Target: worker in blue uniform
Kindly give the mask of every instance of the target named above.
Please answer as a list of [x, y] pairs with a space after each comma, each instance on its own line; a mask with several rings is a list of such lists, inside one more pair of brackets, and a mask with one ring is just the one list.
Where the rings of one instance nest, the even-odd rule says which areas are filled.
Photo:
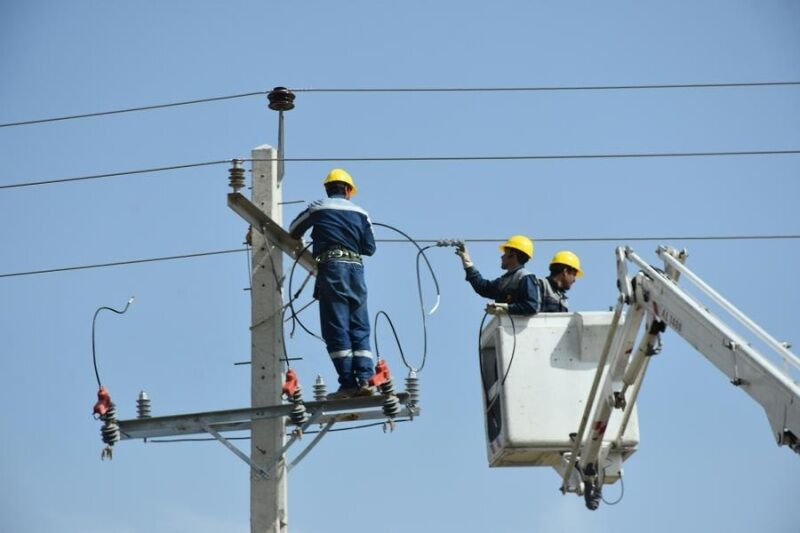
[[484, 279], [473, 263], [465, 246], [457, 247], [456, 254], [461, 258], [466, 274], [466, 279], [477, 293], [484, 297], [493, 299], [495, 303], [489, 303], [486, 308], [487, 313], [494, 314], [500, 311], [517, 315], [533, 315], [539, 312], [539, 285], [536, 276], [525, 269], [524, 264], [533, 257], [534, 247], [530, 238], [520, 235], [514, 235], [499, 247], [503, 253], [501, 257], [501, 268], [507, 272], [499, 278], [492, 280]]
[[376, 248], [371, 222], [368, 213], [349, 199], [358, 192], [352, 177], [343, 169], [332, 169], [323, 182], [328, 198], [312, 202], [290, 225], [289, 234], [298, 240], [311, 227], [312, 253], [319, 265], [314, 295], [319, 301], [321, 332], [331, 359], [338, 374], [339, 390], [328, 397], [332, 399], [371, 394], [372, 390], [366, 383], [373, 373], [373, 360], [370, 348], [370, 326], [367, 305], [367, 293], [362, 256], [371, 256]]

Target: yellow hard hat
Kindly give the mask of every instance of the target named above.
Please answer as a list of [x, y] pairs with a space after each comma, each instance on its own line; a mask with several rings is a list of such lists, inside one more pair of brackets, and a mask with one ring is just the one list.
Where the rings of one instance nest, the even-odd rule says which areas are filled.
[[356, 195], [357, 189], [352, 178], [349, 173], [342, 169], [337, 168], [332, 170], [331, 170], [323, 182], [323, 185], [334, 182], [341, 182], [346, 184], [351, 187], [351, 195]]
[[529, 259], [533, 259], [534, 247], [532, 240], [522, 235], [514, 235], [498, 248], [503, 251], [507, 248], [511, 248], [522, 252], [527, 255]]
[[582, 277], [584, 273], [580, 266], [580, 261], [577, 255], [570, 251], [558, 251], [553, 257], [550, 264], [563, 264], [569, 266], [577, 271], [576, 277]]

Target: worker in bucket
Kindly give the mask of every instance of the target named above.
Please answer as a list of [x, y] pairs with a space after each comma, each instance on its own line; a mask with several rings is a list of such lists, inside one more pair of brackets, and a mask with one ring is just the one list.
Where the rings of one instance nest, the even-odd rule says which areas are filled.
[[472, 286], [476, 293], [484, 297], [493, 299], [494, 303], [487, 304], [486, 312], [492, 314], [499, 312], [520, 315], [535, 315], [539, 310], [539, 285], [536, 276], [524, 268], [525, 263], [533, 257], [534, 249], [533, 242], [527, 237], [520, 235], [514, 235], [499, 247], [502, 252], [500, 267], [507, 272], [499, 278], [492, 280], [484, 279], [473, 263], [466, 246], [459, 246], [456, 250], [456, 254], [461, 258], [466, 274], [466, 279]]
[[538, 278], [540, 312], [568, 312], [566, 292], [570, 290], [576, 279], [583, 276], [583, 271], [580, 266], [580, 261], [577, 255], [570, 251], [558, 251], [551, 260], [549, 267], [550, 275], [543, 279]]
[[373, 360], [369, 344], [370, 326], [367, 305], [367, 293], [362, 256], [371, 256], [376, 248], [371, 222], [367, 212], [349, 200], [358, 192], [353, 179], [344, 169], [332, 169], [323, 182], [328, 198], [312, 202], [290, 225], [289, 234], [297, 240], [311, 227], [312, 253], [319, 266], [314, 294], [319, 301], [321, 332], [331, 359], [338, 374], [339, 390], [329, 395], [330, 400], [362, 395], [371, 395], [372, 391], [367, 382], [373, 373]]

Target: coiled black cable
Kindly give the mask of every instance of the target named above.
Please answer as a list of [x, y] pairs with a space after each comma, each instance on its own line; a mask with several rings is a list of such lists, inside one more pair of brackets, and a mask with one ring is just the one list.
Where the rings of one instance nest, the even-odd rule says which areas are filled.
[[[373, 335], [376, 348], [376, 357], [380, 357], [377, 336], [377, 326], [379, 317], [383, 315], [389, 323], [398, 346], [403, 364], [411, 371], [418, 372], [422, 370], [427, 360], [427, 327], [419, 266], [420, 256], [424, 259], [427, 265], [436, 289], [437, 299], [437, 304], [431, 309], [432, 314], [438, 306], [440, 295], [439, 283], [432, 267], [424, 251], [436, 245], [431, 245], [423, 248], [411, 237], [400, 229], [387, 224], [373, 222], [372, 225], [386, 228], [396, 232], [404, 237], [417, 248], [416, 265], [417, 283], [423, 326], [423, 352], [421, 364], [418, 368], [413, 367], [406, 358], [401, 346], [398, 334], [388, 314], [383, 311], [377, 312], [374, 321], [375, 325]], [[296, 294], [292, 294], [292, 286], [295, 269], [301, 255], [313, 244], [309, 242], [296, 257], [290, 270], [289, 279], [289, 304], [292, 314], [291, 318], [307, 333], [324, 342], [322, 338], [309, 330], [300, 319], [294, 308], [293, 301], [297, 299], [307, 284], [310, 274], [306, 279]], [[290, 335], [294, 332], [294, 326]]]
[[404, 366], [410, 371], [419, 373], [424, 368], [427, 358], [427, 326], [421, 282], [421, 277], [419, 267], [419, 260], [420, 256], [424, 259], [430, 273], [436, 289], [437, 300], [437, 304], [431, 309], [432, 314], [438, 306], [438, 300], [440, 297], [440, 291], [438, 280], [425, 252], [428, 249], [436, 245], [430, 245], [423, 248], [411, 237], [401, 230], [388, 224], [373, 222], [373, 225], [383, 227], [391, 230], [401, 235], [405, 238], [417, 248], [416, 267], [418, 294], [423, 327], [423, 351], [420, 366], [416, 368], [408, 362], [400, 346], [400, 342], [393, 324], [386, 313], [382, 311], [376, 314], [375, 321], [376, 325], [374, 336], [376, 347], [376, 357], [379, 357], [377, 337], [377, 320], [381, 313], [386, 317], [390, 324], [398, 346]]

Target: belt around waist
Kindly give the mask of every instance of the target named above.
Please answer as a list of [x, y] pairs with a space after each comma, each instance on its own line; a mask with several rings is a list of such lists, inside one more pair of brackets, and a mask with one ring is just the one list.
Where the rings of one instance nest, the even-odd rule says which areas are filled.
[[344, 249], [335, 248], [327, 250], [316, 257], [315, 260], [319, 263], [324, 263], [330, 261], [349, 261], [361, 263], [362, 261], [360, 254], [359, 253]]

